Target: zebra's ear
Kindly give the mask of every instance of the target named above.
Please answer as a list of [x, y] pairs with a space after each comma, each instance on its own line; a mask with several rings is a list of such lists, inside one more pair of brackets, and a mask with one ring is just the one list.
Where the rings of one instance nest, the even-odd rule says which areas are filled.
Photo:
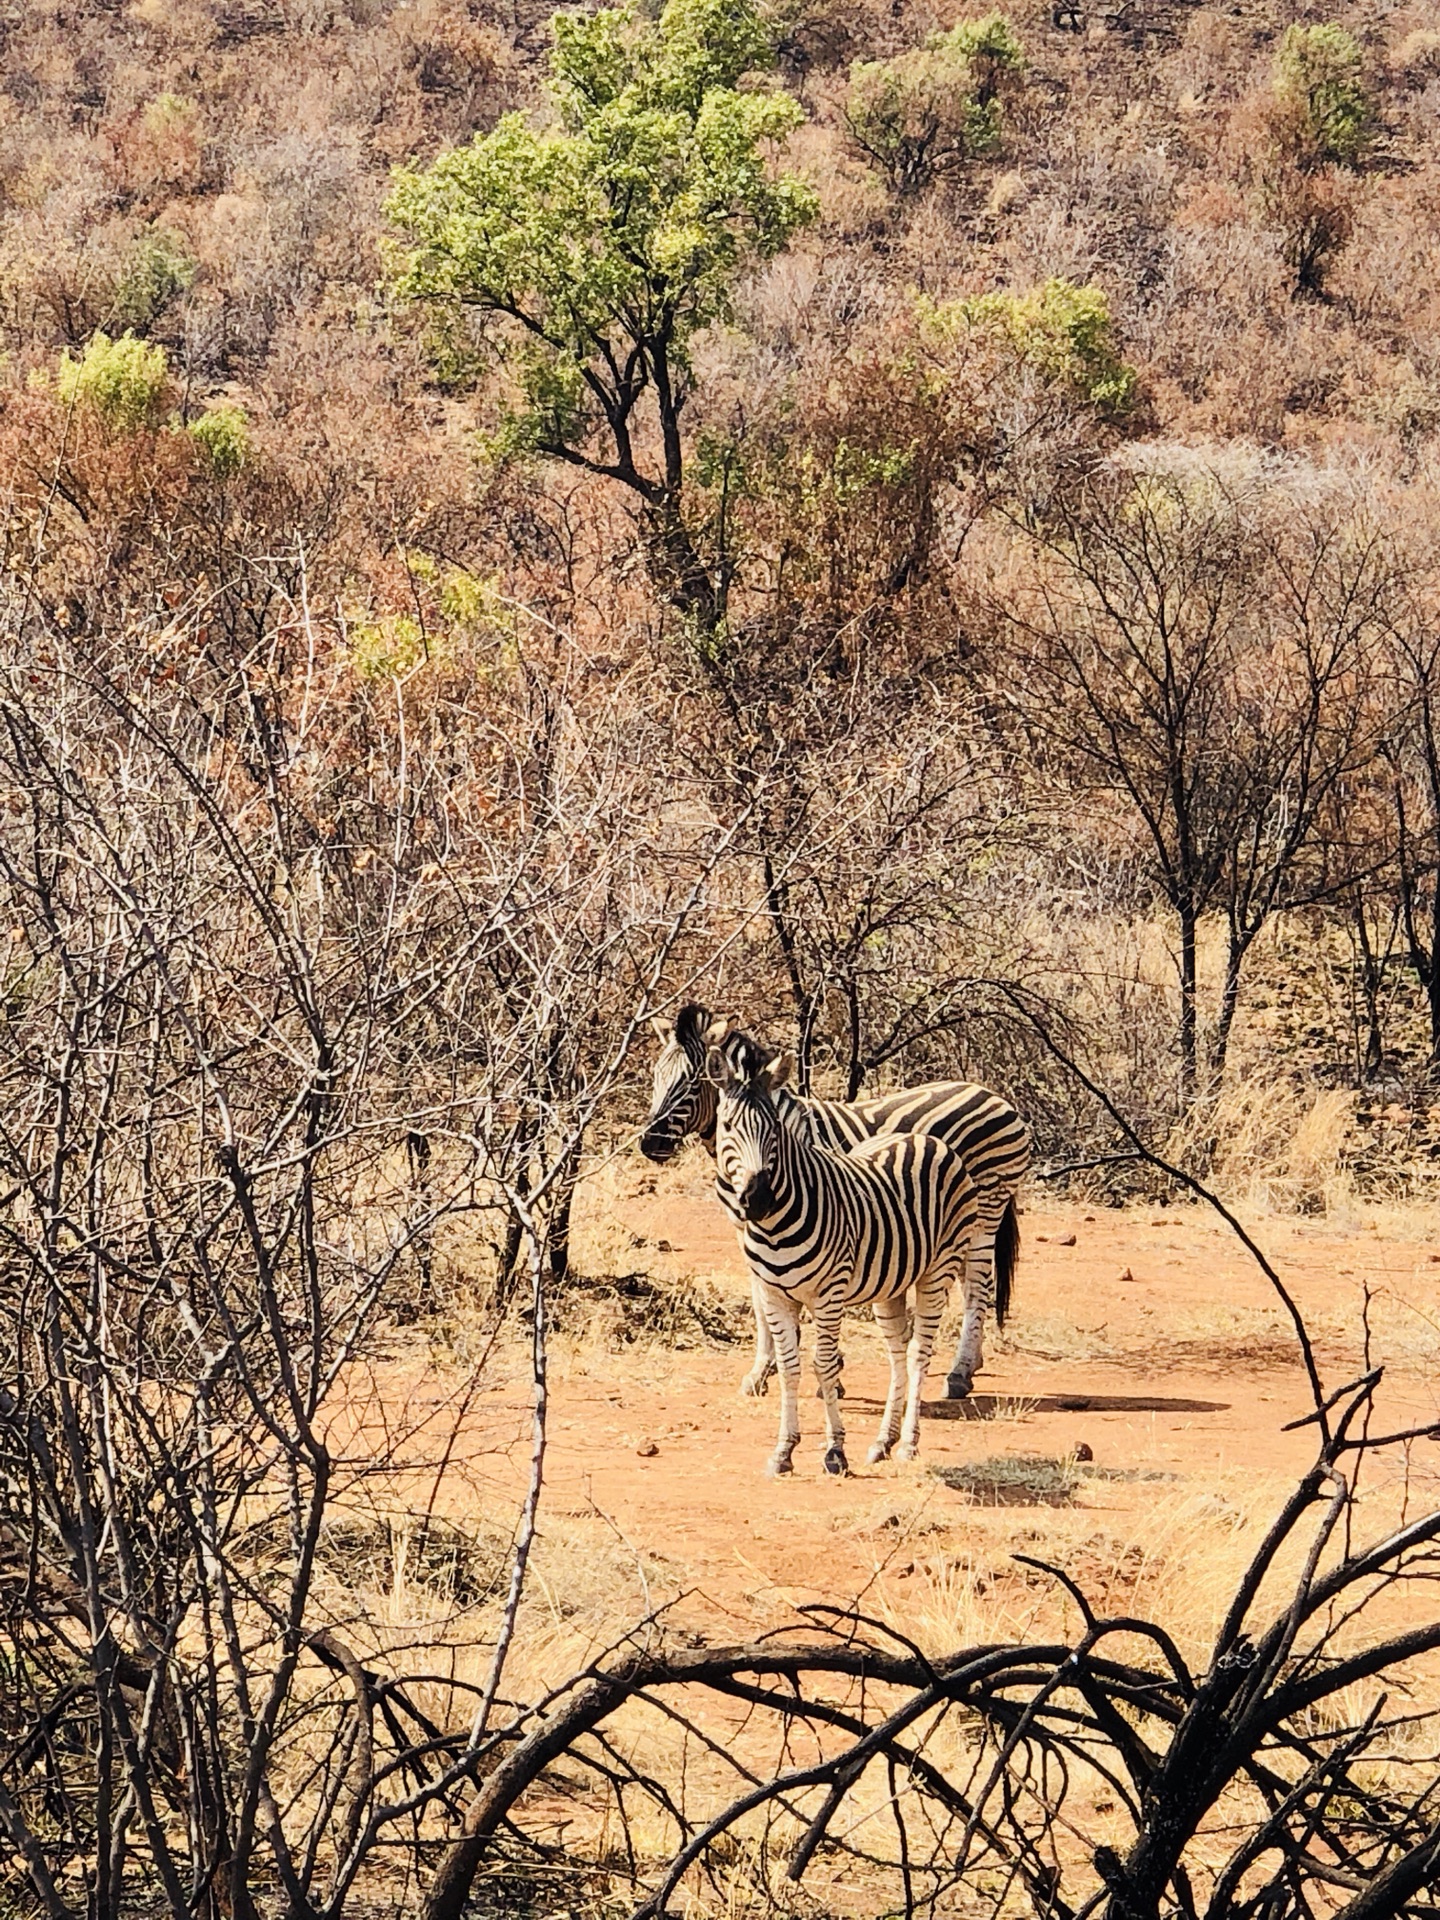
[[657, 1039], [663, 1044], [669, 1041], [672, 1036], [672, 1023], [662, 1016], [654, 1016], [649, 1023], [652, 1031]]
[[718, 1048], [735, 1028], [736, 1020], [733, 1015], [718, 1015], [711, 1019], [704, 1032], [704, 1039], [709, 1047]]
[[758, 1077], [761, 1086], [768, 1091], [772, 1091], [788, 1082], [792, 1066], [792, 1059], [788, 1052], [780, 1051], [769, 1061]]

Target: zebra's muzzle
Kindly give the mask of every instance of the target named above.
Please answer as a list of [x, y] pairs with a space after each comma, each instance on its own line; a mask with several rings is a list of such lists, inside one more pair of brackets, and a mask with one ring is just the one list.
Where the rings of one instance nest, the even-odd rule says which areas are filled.
[[768, 1173], [762, 1172], [751, 1176], [740, 1190], [738, 1197], [739, 1207], [745, 1219], [752, 1222], [762, 1220], [773, 1210], [774, 1202], [773, 1191]]
[[642, 1154], [654, 1163], [664, 1163], [674, 1156], [680, 1141], [679, 1133], [669, 1129], [659, 1128], [649, 1128], [641, 1135], [639, 1144]]

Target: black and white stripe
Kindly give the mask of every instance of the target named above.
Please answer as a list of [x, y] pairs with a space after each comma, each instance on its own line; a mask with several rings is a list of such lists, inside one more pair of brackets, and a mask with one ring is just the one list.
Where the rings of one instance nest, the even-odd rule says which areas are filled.
[[[965, 1281], [963, 1327], [945, 1390], [950, 1399], [967, 1396], [983, 1360], [983, 1334], [987, 1314], [993, 1310], [1002, 1327], [1010, 1304], [1019, 1245], [1016, 1191], [1029, 1166], [1030, 1132], [1013, 1105], [994, 1091], [974, 1083], [938, 1082], [851, 1102], [800, 1099], [781, 1086], [774, 1095], [782, 1110], [808, 1116], [817, 1143], [844, 1153], [883, 1133], [929, 1133], [944, 1141], [964, 1162], [976, 1187], [979, 1218]], [[706, 1039], [714, 1017], [700, 1005], [684, 1006], [673, 1020], [652, 1022], [663, 1047], [655, 1065], [652, 1111], [641, 1139], [642, 1152], [657, 1163], [669, 1160], [691, 1132], [714, 1152], [717, 1094], [705, 1071]], [[743, 1384], [746, 1393], [763, 1394], [774, 1364], [768, 1326], [756, 1303], [756, 1359]]]
[[799, 1319], [803, 1307], [816, 1324], [815, 1362], [827, 1423], [826, 1471], [847, 1471], [838, 1389], [840, 1321], [847, 1307], [871, 1306], [890, 1352], [890, 1387], [880, 1429], [868, 1457], [880, 1461], [897, 1445], [900, 1458], [911, 1458], [918, 1445], [921, 1400], [933, 1344], [952, 1285], [964, 1275], [978, 1217], [976, 1187], [961, 1157], [935, 1134], [890, 1133], [855, 1142], [843, 1153], [821, 1143], [803, 1104], [779, 1099], [789, 1061], [716, 1024], [709, 1071], [717, 1087], [716, 1172], [719, 1197], [737, 1223], [742, 1248], [769, 1331], [781, 1382], [780, 1432], [768, 1470], [787, 1474], [798, 1439]]

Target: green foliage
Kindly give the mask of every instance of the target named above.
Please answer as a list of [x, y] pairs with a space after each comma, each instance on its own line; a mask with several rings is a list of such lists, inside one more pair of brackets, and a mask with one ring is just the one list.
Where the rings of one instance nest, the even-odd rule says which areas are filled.
[[138, 339], [129, 330], [117, 340], [98, 330], [77, 362], [66, 351], [60, 362], [58, 386], [60, 397], [67, 405], [87, 404], [117, 433], [132, 433], [156, 423], [167, 377], [167, 362], [164, 350]]
[[130, 260], [117, 285], [113, 305], [114, 318], [125, 327], [142, 331], [152, 325], [169, 300], [193, 284], [197, 264], [180, 238], [163, 228], [150, 228], [139, 239]]
[[230, 403], [220, 403], [210, 407], [188, 426], [190, 434], [203, 449], [213, 470], [220, 479], [230, 478], [242, 468], [249, 456], [250, 444], [247, 416], [242, 408]]
[[918, 193], [939, 175], [997, 151], [1001, 138], [1004, 95], [1024, 69], [1023, 47], [1013, 27], [1002, 15], [992, 14], [976, 21], [961, 21], [949, 33], [932, 35], [924, 47], [885, 61], [854, 64], [845, 112], [853, 140], [899, 194]]
[[1361, 158], [1373, 135], [1373, 107], [1362, 79], [1362, 54], [1354, 37], [1335, 23], [1308, 26], [1293, 23], [1282, 36], [1273, 71], [1273, 92], [1285, 118], [1287, 139], [1303, 163], [1353, 165]]
[[1122, 360], [1115, 344], [1108, 300], [1099, 288], [1054, 278], [1025, 293], [996, 292], [968, 300], [922, 308], [922, 324], [944, 336], [953, 337], [965, 330], [976, 330], [997, 340], [1047, 380], [1067, 387], [1106, 412], [1121, 412], [1134, 400], [1137, 384], [1135, 371]]
[[348, 631], [351, 659], [356, 672], [364, 680], [402, 679], [429, 657], [426, 635], [418, 620], [407, 614], [392, 614], [373, 621], [353, 621]]
[[584, 460], [645, 490], [629, 440], [631, 415], [647, 388], [673, 419], [689, 373], [688, 345], [697, 330], [729, 316], [737, 274], [752, 261], [773, 256], [819, 209], [811, 189], [768, 165], [767, 150], [800, 123], [802, 109], [784, 92], [739, 87], [742, 76], [771, 62], [770, 38], [751, 0], [670, 0], [655, 23], [626, 7], [555, 16], [549, 89], [561, 126], [540, 130], [517, 113], [425, 169], [398, 173], [388, 215], [416, 244], [394, 262], [393, 286], [400, 299], [475, 308], [488, 317], [487, 341], [512, 373], [518, 397], [493, 444], [498, 453], [535, 449], [576, 457], [597, 424], [611, 433], [614, 461]]
[[147, 134], [155, 138], [172, 136], [178, 132], [192, 133], [198, 125], [198, 111], [194, 102], [170, 92], [163, 92], [145, 105], [141, 117], [142, 124]]

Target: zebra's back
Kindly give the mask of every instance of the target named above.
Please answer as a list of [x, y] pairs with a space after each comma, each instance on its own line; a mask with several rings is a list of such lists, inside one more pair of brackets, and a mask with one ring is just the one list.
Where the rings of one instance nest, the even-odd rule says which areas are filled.
[[938, 1137], [961, 1157], [979, 1193], [983, 1213], [988, 1214], [1013, 1193], [1029, 1166], [1030, 1140], [1027, 1125], [1010, 1102], [986, 1087], [974, 1083], [942, 1082], [904, 1089], [850, 1103], [818, 1100], [806, 1102], [817, 1141], [840, 1152], [851, 1152], [860, 1142], [883, 1134], [916, 1133]]

